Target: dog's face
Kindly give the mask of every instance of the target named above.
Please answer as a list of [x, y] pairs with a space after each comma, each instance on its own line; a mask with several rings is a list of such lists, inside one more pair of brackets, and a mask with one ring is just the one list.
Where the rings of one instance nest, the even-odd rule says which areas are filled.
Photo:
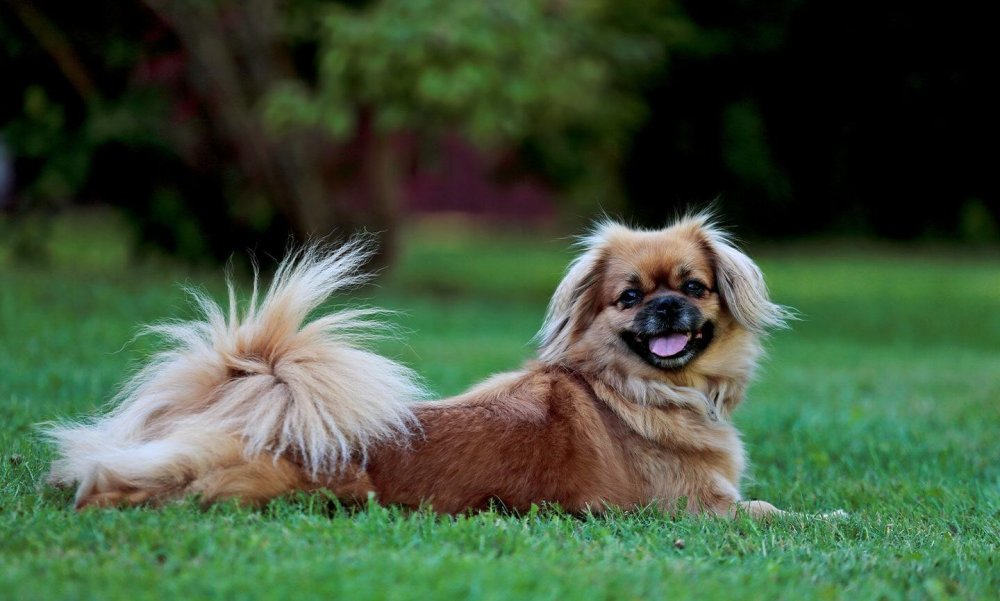
[[754, 335], [781, 324], [785, 316], [783, 309], [769, 301], [760, 270], [749, 258], [729, 243], [725, 234], [709, 224], [705, 217], [686, 218], [670, 227], [653, 231], [635, 230], [613, 223], [602, 224], [584, 243], [586, 250], [574, 263], [553, 297], [541, 336], [541, 357], [545, 360], [567, 363], [587, 362], [592, 365], [621, 365], [640, 374], [675, 374], [700, 363], [714, 364], [757, 348]]
[[635, 356], [653, 367], [664, 369], [679, 369], [695, 359], [713, 344], [716, 329], [729, 327], [732, 320], [726, 315], [718, 293], [713, 261], [706, 248], [697, 240], [681, 235], [665, 235], [661, 233], [634, 233], [619, 240], [607, 250], [600, 289], [595, 291], [604, 305], [590, 326], [616, 335]]

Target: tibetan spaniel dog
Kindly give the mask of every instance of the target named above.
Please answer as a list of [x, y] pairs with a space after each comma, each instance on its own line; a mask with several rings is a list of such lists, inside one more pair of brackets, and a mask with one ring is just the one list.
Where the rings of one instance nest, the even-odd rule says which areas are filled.
[[47, 432], [58, 448], [49, 479], [57, 485], [76, 485], [76, 508], [156, 504], [196, 494], [204, 504], [231, 498], [255, 505], [292, 492], [324, 489], [348, 503], [367, 500], [450, 513], [488, 508], [495, 503], [516, 512], [547, 502], [577, 513], [656, 506], [671, 511], [766, 517], [781, 512], [764, 501], [743, 501], [739, 490], [746, 454], [729, 415], [742, 400], [762, 352], [761, 337], [784, 324], [789, 314], [770, 300], [760, 269], [706, 215], [695, 215], [658, 230], [637, 230], [612, 222], [601, 223], [581, 240], [581, 254], [572, 262], [552, 298], [539, 334], [537, 356], [517, 371], [497, 374], [456, 397], [429, 401], [409, 368], [365, 348], [381, 328], [378, 310], [354, 308], [318, 315], [313, 312], [331, 295], [367, 281], [363, 268], [372, 246], [360, 238], [334, 249], [307, 247], [282, 261], [269, 287], [240, 306], [230, 284], [228, 306], [221, 307], [202, 294], [194, 294], [202, 316], [192, 322], [170, 322], [148, 328], [168, 341], [116, 396], [108, 413], [83, 422], [50, 425]]

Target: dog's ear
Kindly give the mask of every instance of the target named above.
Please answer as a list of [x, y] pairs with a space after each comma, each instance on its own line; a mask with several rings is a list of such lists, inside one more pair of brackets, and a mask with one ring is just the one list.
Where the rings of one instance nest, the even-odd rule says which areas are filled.
[[769, 329], [786, 327], [786, 322], [793, 317], [793, 313], [785, 307], [771, 302], [763, 274], [756, 264], [733, 244], [728, 234], [711, 223], [707, 218], [701, 217], [700, 232], [710, 253], [714, 259], [718, 291], [723, 301], [735, 319], [745, 328], [756, 333], [764, 333]]
[[624, 227], [608, 220], [599, 224], [578, 242], [583, 252], [572, 262], [550, 301], [542, 327], [536, 336], [539, 346], [539, 357], [546, 361], [555, 361], [567, 351], [578, 334], [586, 329], [597, 312], [600, 283], [605, 263], [605, 243], [614, 230]]

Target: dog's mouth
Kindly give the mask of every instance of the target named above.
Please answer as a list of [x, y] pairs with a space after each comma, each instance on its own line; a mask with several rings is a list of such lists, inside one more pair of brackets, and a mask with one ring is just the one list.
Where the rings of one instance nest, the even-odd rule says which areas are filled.
[[622, 332], [621, 337], [631, 350], [655, 367], [670, 369], [674, 369], [685, 365], [704, 350], [712, 340], [714, 333], [714, 325], [710, 322], [706, 322], [699, 329], [684, 331], [666, 331], [651, 333], [640, 333], [629, 331]]

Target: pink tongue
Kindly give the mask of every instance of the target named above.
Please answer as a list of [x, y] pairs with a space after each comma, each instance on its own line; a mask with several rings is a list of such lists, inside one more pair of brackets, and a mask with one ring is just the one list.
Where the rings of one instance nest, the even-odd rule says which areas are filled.
[[676, 333], [668, 336], [651, 338], [649, 341], [649, 351], [660, 357], [669, 357], [678, 354], [684, 349], [688, 342], [689, 338], [688, 334]]

